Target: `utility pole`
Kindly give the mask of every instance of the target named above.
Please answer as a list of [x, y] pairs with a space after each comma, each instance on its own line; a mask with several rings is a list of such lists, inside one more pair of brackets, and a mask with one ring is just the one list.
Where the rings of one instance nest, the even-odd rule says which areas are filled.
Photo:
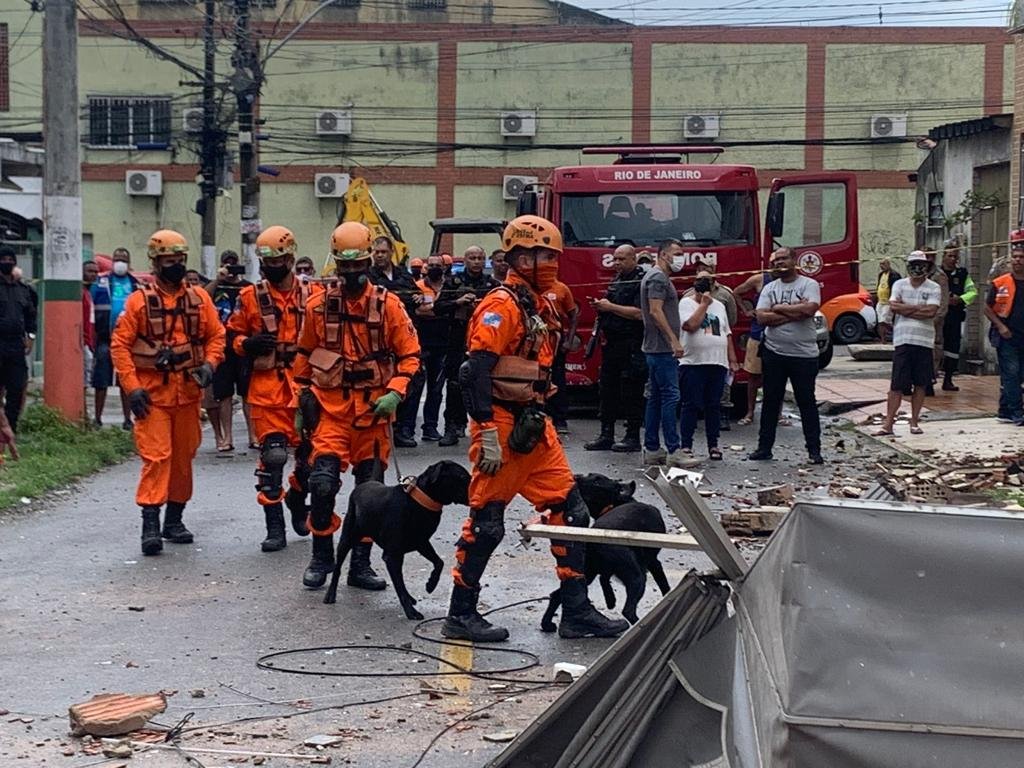
[[216, 202], [219, 184], [218, 175], [223, 164], [223, 139], [219, 128], [215, 97], [215, 62], [216, 48], [214, 36], [214, 25], [216, 9], [215, 0], [205, 0], [203, 103], [203, 122], [200, 157], [201, 163], [201, 197], [195, 208], [202, 218], [202, 232], [201, 269], [203, 274], [211, 277], [215, 275], [217, 269], [216, 246]]
[[43, 126], [45, 153], [43, 189], [44, 262], [43, 287], [44, 309], [44, 403], [57, 409], [68, 419], [79, 421], [84, 418], [84, 391], [80, 374], [83, 366], [82, 341], [82, 253], [77, 56], [77, 20], [75, 0], [47, 0], [43, 20]]
[[259, 184], [255, 138], [255, 106], [262, 82], [262, 73], [257, 50], [251, 37], [249, 0], [235, 0], [235, 51], [233, 59], [234, 71], [231, 84], [237, 100], [239, 167], [241, 194], [241, 213], [242, 259], [246, 263], [250, 279], [257, 280], [259, 267], [255, 251], [255, 242], [262, 227], [259, 212]]

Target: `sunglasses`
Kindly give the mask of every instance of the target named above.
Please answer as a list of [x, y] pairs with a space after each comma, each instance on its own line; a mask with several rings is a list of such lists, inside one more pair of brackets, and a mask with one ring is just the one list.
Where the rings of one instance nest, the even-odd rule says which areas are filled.
[[313, 274], [313, 268], [305, 266], [299, 266], [294, 268], [297, 274]]

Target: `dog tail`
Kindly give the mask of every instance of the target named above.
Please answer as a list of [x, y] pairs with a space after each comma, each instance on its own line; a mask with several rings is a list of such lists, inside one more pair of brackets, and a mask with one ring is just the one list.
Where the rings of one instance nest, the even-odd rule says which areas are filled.
[[670, 586], [665, 573], [663, 567], [658, 558], [658, 550], [652, 550], [650, 553], [650, 558], [645, 564], [647, 568], [662, 594], [665, 595], [670, 591]]

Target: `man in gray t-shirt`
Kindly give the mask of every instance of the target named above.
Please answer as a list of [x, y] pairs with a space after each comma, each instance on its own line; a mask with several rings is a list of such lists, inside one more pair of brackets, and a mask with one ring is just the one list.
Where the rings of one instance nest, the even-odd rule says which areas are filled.
[[673, 350], [670, 339], [667, 339], [663, 331], [656, 322], [651, 312], [651, 298], [660, 301], [662, 314], [670, 329], [676, 329], [675, 341], [678, 341], [678, 330], [680, 326], [677, 293], [667, 274], [659, 268], [647, 271], [641, 282], [641, 312], [644, 325], [644, 334], [642, 350], [645, 354], [671, 354]]
[[817, 282], [797, 273], [795, 252], [790, 248], [782, 247], [772, 253], [770, 264], [774, 279], [765, 285], [760, 295], [756, 309], [756, 319], [765, 329], [761, 350], [763, 370], [763, 398], [757, 449], [747, 457], [752, 460], [770, 460], [787, 381], [791, 383], [795, 399], [800, 411], [806, 448], [812, 464], [822, 464], [819, 418], [815, 398], [815, 383], [818, 367], [818, 355], [813, 318], [820, 305], [820, 289]]

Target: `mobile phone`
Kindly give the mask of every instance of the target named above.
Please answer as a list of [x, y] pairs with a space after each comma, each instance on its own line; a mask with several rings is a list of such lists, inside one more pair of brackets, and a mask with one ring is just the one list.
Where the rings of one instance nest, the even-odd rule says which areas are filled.
[[229, 274], [233, 275], [238, 276], [245, 274], [246, 269], [244, 265], [234, 265], [228, 264], [226, 268]]

